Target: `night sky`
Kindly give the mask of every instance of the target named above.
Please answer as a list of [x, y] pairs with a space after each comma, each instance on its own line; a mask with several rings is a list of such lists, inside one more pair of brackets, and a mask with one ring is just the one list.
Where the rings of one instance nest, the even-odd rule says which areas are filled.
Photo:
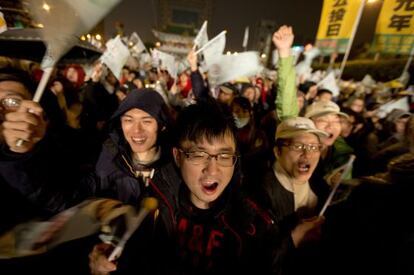
[[[213, 11], [208, 27], [208, 34], [210, 38], [214, 36], [224, 29], [227, 30], [227, 39], [226, 50], [235, 51], [240, 51], [245, 27], [250, 26], [251, 31], [260, 19], [267, 19], [274, 20], [279, 26], [285, 24], [294, 26], [295, 40], [295, 44], [302, 44], [308, 41], [313, 42], [316, 36], [323, 0], [286, 0], [282, 1], [274, 0], [256, 0], [252, 1], [240, 0], [213, 0]], [[156, 25], [156, 20], [157, 12], [154, 7], [153, 3], [155, 0], [138, 1], [134, 0], [123, 0], [107, 17], [105, 21], [105, 26], [106, 34], [111, 35], [115, 33], [114, 22], [118, 20], [124, 22], [126, 35], [136, 31], [145, 42], [150, 41], [154, 43], [155, 39], [150, 30]], [[362, 43], [371, 41], [375, 27], [375, 20], [378, 15], [380, 8], [380, 3], [375, 3], [366, 6], [355, 39], [354, 46], [358, 46]]]

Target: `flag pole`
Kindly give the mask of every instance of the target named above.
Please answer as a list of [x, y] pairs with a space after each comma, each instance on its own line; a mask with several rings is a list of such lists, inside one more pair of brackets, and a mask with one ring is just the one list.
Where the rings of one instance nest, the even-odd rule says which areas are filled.
[[414, 45], [413, 45], [408, 58], [407, 62], [401, 75], [405, 75], [403, 74], [406, 73], [408, 71], [412, 61], [414, 53]]
[[199, 54], [201, 52], [206, 48], [212, 44], [228, 31], [225, 30], [223, 31], [211, 40], [202, 47], [195, 52], [195, 54]]
[[354, 24], [349, 42], [348, 43], [346, 51], [343, 59], [341, 65], [339, 74], [337, 78], [337, 82], [338, 81], [341, 79], [347, 60], [349, 56], [350, 52], [356, 32], [357, 29], [363, 12], [366, 0], [362, 0], [361, 3], [358, 13], [357, 17]]

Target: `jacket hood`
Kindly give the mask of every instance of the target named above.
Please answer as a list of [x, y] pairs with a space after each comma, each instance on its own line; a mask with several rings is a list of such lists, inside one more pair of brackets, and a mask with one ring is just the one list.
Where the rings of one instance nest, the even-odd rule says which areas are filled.
[[155, 91], [151, 89], [135, 89], [130, 92], [127, 96], [120, 104], [118, 108], [113, 115], [111, 119], [114, 122], [118, 121], [120, 116], [131, 109], [136, 108], [146, 112], [156, 119], [159, 129], [161, 129], [166, 125], [167, 119], [166, 109], [166, 105], [162, 97]]

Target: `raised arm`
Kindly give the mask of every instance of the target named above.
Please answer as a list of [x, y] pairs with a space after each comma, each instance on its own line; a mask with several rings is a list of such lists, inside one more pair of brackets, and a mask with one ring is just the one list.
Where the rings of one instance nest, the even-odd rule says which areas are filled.
[[291, 55], [291, 49], [294, 39], [294, 35], [291, 27], [283, 25], [273, 35], [273, 42], [279, 53], [278, 74], [278, 82], [277, 86], [278, 91], [276, 99], [276, 105], [277, 117], [281, 120], [291, 117], [298, 116], [299, 111], [296, 96], [296, 74], [292, 56]]

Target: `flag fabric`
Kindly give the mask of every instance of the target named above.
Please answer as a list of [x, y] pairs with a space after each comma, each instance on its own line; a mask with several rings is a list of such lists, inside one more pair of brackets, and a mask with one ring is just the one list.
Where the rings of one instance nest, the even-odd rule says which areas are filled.
[[130, 36], [129, 40], [128, 41], [128, 45], [130, 48], [131, 54], [136, 55], [140, 54], [142, 52], [147, 51], [145, 46], [138, 34], [135, 32], [133, 32]]
[[351, 36], [353, 27], [355, 23], [360, 6], [365, 4], [365, 0], [340, 1], [336, 0], [324, 0], [316, 41], [316, 46], [321, 49], [323, 55], [328, 55], [334, 52], [343, 53], [346, 51], [347, 45]]
[[217, 58], [220, 58], [225, 48], [226, 42], [226, 31], [222, 32], [212, 39], [200, 49], [199, 49], [203, 54], [204, 58], [205, 66], [204, 66], [206, 70], [214, 63]]
[[406, 95], [405, 97], [395, 100], [393, 100], [384, 104], [378, 108], [377, 115], [380, 118], [385, 118], [392, 110], [397, 109], [401, 109], [405, 111], [409, 112], [410, 108], [409, 107], [409, 103], [408, 98]]
[[204, 21], [203, 25], [202, 26], [199, 31], [194, 40], [194, 45], [200, 48], [205, 45], [208, 41], [207, 26], [207, 21]]
[[[303, 77], [305, 75], [309, 78], [312, 71], [311, 65], [313, 61], [316, 57], [320, 55], [320, 51], [318, 48], [314, 47], [313, 48], [305, 52], [304, 53], [304, 60], [300, 62], [296, 65], [296, 71], [299, 78]], [[305, 80], [307, 79], [303, 79], [301, 80]]]
[[120, 0], [109, 0], [105, 1], [87, 0], [48, 0], [46, 9], [44, 5], [46, 1], [40, 0], [30, 0], [29, 7], [36, 21], [43, 24], [43, 37], [48, 49], [47, 55], [56, 62], [63, 55], [77, 42], [79, 37], [95, 26]]
[[253, 76], [260, 72], [263, 69], [260, 63], [259, 53], [254, 51], [249, 51], [241, 53], [237, 55], [221, 55], [210, 65], [208, 73], [209, 75], [209, 81], [212, 86], [214, 86], [233, 80], [237, 79], [241, 77], [246, 77]]
[[166, 69], [173, 79], [177, 77], [177, 68], [176, 61], [174, 56], [163, 52], [156, 49], [155, 48], [152, 52], [153, 63], [154, 62], [155, 62], [157, 66], [163, 69]]
[[338, 86], [335, 77], [335, 73], [333, 72], [331, 72], [326, 75], [324, 79], [323, 79], [317, 84], [318, 88], [322, 89], [326, 89], [332, 92], [333, 93], [333, 97], [335, 97], [339, 96], [339, 92], [340, 90]]
[[130, 53], [128, 49], [121, 40], [119, 34], [117, 37], [107, 42], [106, 45], [107, 49], [100, 58], [103, 63], [107, 65], [107, 67], [111, 70], [115, 77], [119, 80], [121, 76], [121, 72], [123, 67], [127, 61], [130, 55]]
[[4, 18], [4, 16], [2, 12], [0, 12], [0, 33], [5, 32], [7, 29], [7, 24]]
[[247, 48], [249, 37], [249, 29], [248, 25], [245, 29], [243, 40], [242, 46], [245, 50]]
[[125, 205], [121, 202], [116, 200], [98, 198], [85, 201], [64, 211], [45, 221], [32, 221], [17, 225], [12, 230], [0, 235], [0, 259], [5, 259], [39, 254], [44, 253], [62, 243], [81, 238], [97, 233], [103, 228], [110, 232], [114, 232], [114, 222], [125, 222], [126, 226], [129, 226], [128, 222], [137, 214], [135, 208], [129, 205]]
[[377, 22], [373, 44], [373, 50], [377, 52], [396, 54], [409, 54], [414, 44], [414, 5], [412, 1], [388, 0], [384, 0], [382, 6]]

